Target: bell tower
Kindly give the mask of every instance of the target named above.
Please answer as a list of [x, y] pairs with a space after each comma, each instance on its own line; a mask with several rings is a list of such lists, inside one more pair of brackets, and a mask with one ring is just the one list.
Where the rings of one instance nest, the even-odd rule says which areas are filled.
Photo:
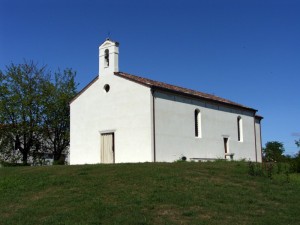
[[119, 52], [119, 43], [113, 41], [108, 38], [107, 38], [103, 44], [99, 46], [99, 75], [105, 75], [112, 74], [115, 72], [119, 72], [118, 60]]

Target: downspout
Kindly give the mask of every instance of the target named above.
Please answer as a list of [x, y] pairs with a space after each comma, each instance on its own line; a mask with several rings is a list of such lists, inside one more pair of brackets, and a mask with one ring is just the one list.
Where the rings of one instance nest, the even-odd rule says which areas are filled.
[[156, 138], [155, 125], [155, 98], [154, 94], [155, 90], [152, 88], [151, 87], [152, 99], [152, 113], [153, 119], [152, 117], [153, 127], [153, 161], [156, 162], [156, 140], [155, 136]]

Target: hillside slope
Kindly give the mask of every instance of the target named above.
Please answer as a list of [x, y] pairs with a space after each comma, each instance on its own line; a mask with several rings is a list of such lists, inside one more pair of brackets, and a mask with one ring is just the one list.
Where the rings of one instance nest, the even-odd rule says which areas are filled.
[[263, 177], [255, 177], [249, 176], [247, 163], [243, 162], [186, 163], [154, 163], [132, 164], [36, 167], [0, 168], [0, 224], [132, 224], [287, 224], [299, 224], [300, 218], [300, 175], [291, 174], [289, 183], [284, 175], [277, 175], [273, 180]]

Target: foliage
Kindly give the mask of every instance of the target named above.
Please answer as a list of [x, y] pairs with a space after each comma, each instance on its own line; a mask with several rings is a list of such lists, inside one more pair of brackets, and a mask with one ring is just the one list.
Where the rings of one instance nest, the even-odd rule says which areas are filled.
[[296, 153], [294, 157], [289, 159], [289, 162], [291, 167], [291, 171], [294, 172], [300, 173], [300, 151], [298, 151], [297, 155]]
[[267, 142], [265, 148], [262, 149], [263, 153], [263, 160], [267, 162], [280, 162], [284, 161], [284, 157], [283, 154], [285, 150], [283, 144], [283, 143], [276, 141], [270, 141], [272, 142]]
[[[22, 156], [18, 150], [17, 152], [14, 148], [14, 143], [12, 140], [11, 133], [6, 133], [8, 134], [4, 135], [0, 132], [0, 162], [7, 162], [16, 163], [20, 160]], [[1, 127], [0, 129], [1, 131]]]
[[284, 163], [276, 162], [278, 163], [273, 162], [257, 163], [249, 161], [248, 164], [248, 174], [251, 176], [257, 176], [264, 177], [268, 178], [272, 180], [276, 175], [284, 176], [285, 178], [285, 182], [288, 183], [290, 182], [290, 174], [297, 172], [293, 169], [293, 165], [290, 163]]
[[[300, 151], [299, 149], [298, 154], [297, 152], [294, 156], [288, 156], [290, 155], [285, 156], [286, 163], [287, 162], [288, 162], [290, 166], [290, 172], [296, 173], [300, 173]], [[300, 141], [299, 143], [300, 139], [299, 141], [295, 141], [295, 143], [298, 147], [299, 148], [300, 148]]]
[[53, 153], [54, 159], [54, 164], [64, 164], [65, 160], [64, 155], [67, 155], [67, 149], [69, 145], [70, 137], [70, 113], [69, 104], [72, 99], [76, 94], [75, 74], [71, 69], [67, 69], [62, 72], [60, 70], [54, 74], [54, 82], [48, 84], [46, 91], [48, 96], [45, 100], [44, 105], [45, 109], [43, 129], [44, 140], [46, 144], [45, 145], [48, 150]]
[[105, 224], [237, 224], [298, 224], [300, 220], [300, 194], [300, 174], [290, 174], [290, 182], [286, 182], [285, 174], [277, 174], [275, 168], [272, 180], [259, 176], [247, 176], [247, 162], [224, 162], [158, 163], [68, 166], [30, 167], [0, 168], [0, 212], [1, 224]]
[[182, 155], [179, 159], [174, 161], [175, 162], [186, 162], [187, 160], [186, 156]]
[[251, 176], [264, 176], [264, 174], [262, 166], [260, 163], [256, 163], [249, 161], [248, 164], [248, 174]]
[[299, 149], [300, 147], [300, 137], [299, 140], [295, 140], [295, 143]]
[[[54, 84], [51, 80], [51, 72], [46, 69], [46, 66], [39, 67], [35, 62], [26, 62], [18, 65], [12, 64], [7, 66], [5, 72], [0, 71], [0, 136], [1, 146], [0, 151], [1, 159], [10, 162], [15, 162], [18, 155], [21, 154], [23, 163], [27, 165], [30, 156], [34, 163], [39, 162], [44, 153], [53, 152], [58, 159], [62, 151], [66, 149], [69, 143], [69, 131], [68, 127], [69, 115], [68, 101], [75, 95], [76, 85], [74, 81], [75, 73], [68, 69], [61, 73], [60, 72], [55, 73]], [[51, 137], [54, 141], [48, 141]]]
[[14, 149], [20, 151], [22, 155], [23, 164], [27, 164], [28, 156], [32, 151], [39, 151], [39, 142], [41, 137], [40, 127], [41, 129], [42, 119], [41, 115], [43, 109], [41, 106], [41, 101], [43, 97], [43, 85], [46, 80], [45, 67], [39, 68], [33, 62], [17, 65], [11, 64], [7, 69], [6, 73], [0, 72], [0, 120], [1, 128], [0, 132], [2, 138], [14, 144]]

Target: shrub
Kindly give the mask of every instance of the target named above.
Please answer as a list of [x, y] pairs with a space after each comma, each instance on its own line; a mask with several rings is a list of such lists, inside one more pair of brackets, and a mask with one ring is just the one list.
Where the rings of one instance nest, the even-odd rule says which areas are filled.
[[289, 160], [290, 168], [290, 172], [295, 173], [300, 173], [300, 157], [295, 157], [297, 158], [293, 158]]
[[174, 162], [186, 162], [187, 158], [186, 156], [182, 156], [177, 160]]
[[268, 163], [264, 164], [266, 165], [265, 169], [266, 167], [267, 177], [271, 179], [273, 178], [274, 164], [275, 163]]
[[260, 163], [256, 163], [249, 161], [248, 164], [248, 174], [252, 176], [264, 176], [264, 171], [263, 173], [262, 165]]

